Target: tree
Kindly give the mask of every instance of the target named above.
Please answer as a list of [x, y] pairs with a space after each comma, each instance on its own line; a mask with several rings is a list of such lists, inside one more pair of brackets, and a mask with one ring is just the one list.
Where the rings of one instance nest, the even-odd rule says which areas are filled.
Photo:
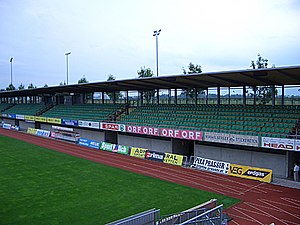
[[6, 89], [7, 91], [11, 91], [16, 90], [16, 89], [13, 84], [9, 84], [9, 85]]
[[25, 89], [25, 86], [21, 83], [18, 88], [18, 90], [22, 90]]
[[[195, 74], [202, 73], [202, 70], [201, 65], [195, 64], [194, 65], [191, 61], [188, 66], [188, 70], [185, 70], [184, 66], [182, 69], [183, 70], [183, 74]], [[204, 91], [204, 89], [197, 89], [197, 91], [196, 92], [196, 88], [188, 88], [183, 91], [183, 93], [187, 96], [188, 96], [193, 99], [195, 99], [196, 95], [202, 94]]]
[[[141, 69], [137, 71], [138, 75], [138, 78], [149, 77], [153, 77], [153, 71], [149, 68], [145, 68], [145, 66], [143, 67], [141, 67]], [[149, 91], [145, 91], [144, 90], [143, 95], [147, 103], [150, 103], [153, 98], [154, 100], [154, 97], [156, 92], [155, 90], [151, 90]]]
[[83, 75], [83, 77], [78, 80], [78, 84], [84, 83], [88, 83], [87, 78], [86, 80], [85, 75]]
[[[115, 95], [113, 92], [106, 92], [106, 93], [109, 97], [110, 99], [114, 99], [115, 96], [115, 100], [117, 100], [121, 98], [122, 97], [122, 93], [121, 95], [120, 91], [115, 91]], [[116, 80], [116, 77], [111, 74], [109, 75], [108, 76], [107, 82], [108, 81], [112, 81]]]
[[45, 83], [44, 88], [47, 88], [49, 86], [46, 84]]
[[[258, 104], [264, 104], [264, 105], [270, 102], [272, 98], [272, 87], [268, 86], [264, 86], [256, 87], [252, 86], [250, 87], [253, 91], [254, 92], [249, 95], [253, 97], [254, 97], [255, 94], [255, 99]], [[251, 63], [250, 67], [251, 67], [254, 69], [260, 69], [267, 68], [269, 59], [265, 59], [259, 54], [256, 56], [258, 57], [256, 61], [252, 60]], [[275, 89], [275, 95], [277, 95], [277, 89]], [[273, 65], [274, 67], [276, 66], [274, 65]]]
[[188, 71], [185, 70], [184, 67], [182, 69], [184, 74], [189, 74], [202, 73], [202, 70], [201, 65], [195, 64], [195, 65], [191, 62], [190, 62], [188, 67]]
[[251, 66], [252, 68], [255, 69], [267, 68], [268, 64], [268, 59], [266, 59], [262, 58], [260, 54], [256, 55], [258, 56], [258, 58], [255, 63], [253, 59], [251, 62], [250, 68]]
[[28, 89], [38, 88], [35, 86], [31, 83], [28, 87]]
[[4, 92], [6, 90], [4, 89], [0, 89], [0, 92]]
[[64, 82], [60, 82], [59, 86], [62, 86], [66, 85], [65, 80]]

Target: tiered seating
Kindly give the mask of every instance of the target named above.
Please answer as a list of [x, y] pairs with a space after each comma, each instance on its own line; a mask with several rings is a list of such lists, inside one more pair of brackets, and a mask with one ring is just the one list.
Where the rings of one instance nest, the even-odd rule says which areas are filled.
[[186, 129], [217, 132], [228, 133], [237, 133], [251, 135], [259, 135], [263, 134], [268, 136], [277, 137], [289, 134], [297, 121], [300, 117], [300, 110], [295, 106], [287, 106], [283, 107], [279, 106], [275, 107], [269, 106], [254, 106], [232, 105], [153, 105], [149, 106], [144, 106], [137, 108], [130, 114], [120, 118], [120, 122], [133, 124], [143, 126], [150, 126], [155, 125], [160, 127]]
[[78, 104], [74, 105], [57, 105], [52, 108], [48, 111], [41, 115], [45, 117], [60, 118], [78, 120], [86, 120], [90, 121], [99, 122], [107, 120], [109, 116], [113, 114], [117, 111], [122, 107], [125, 105], [119, 104]]
[[29, 103], [31, 104], [17, 104], [12, 107], [8, 109], [3, 111], [3, 113], [9, 114], [13, 114], [30, 115], [35, 115], [45, 107], [45, 105], [43, 104], [33, 104]]
[[8, 108], [12, 106], [14, 104], [2, 103], [0, 105], [0, 112], [1, 112]]

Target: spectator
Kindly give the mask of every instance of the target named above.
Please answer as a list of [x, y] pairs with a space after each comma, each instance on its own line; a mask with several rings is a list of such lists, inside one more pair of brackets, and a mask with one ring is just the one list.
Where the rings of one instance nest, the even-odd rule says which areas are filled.
[[294, 173], [294, 181], [297, 181], [298, 183], [299, 179], [299, 167], [298, 163], [295, 163], [294, 166], [294, 171], [293, 169]]

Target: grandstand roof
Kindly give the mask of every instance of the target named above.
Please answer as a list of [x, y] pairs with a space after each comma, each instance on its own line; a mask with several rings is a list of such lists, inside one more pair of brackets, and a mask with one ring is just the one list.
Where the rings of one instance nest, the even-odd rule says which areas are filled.
[[283, 67], [260, 69], [253, 69], [217, 72], [211, 72], [198, 74], [163, 76], [147, 78], [141, 78], [122, 80], [98, 82], [93, 83], [69, 85], [21, 90], [0, 92], [0, 97], [30, 96], [50, 94], [77, 93], [122, 91], [133, 90], [169, 89], [177, 88], [180, 89], [195, 87], [199, 88], [220, 87], [254, 86], [279, 85], [300, 85], [300, 66], [291, 66], [289, 67]]

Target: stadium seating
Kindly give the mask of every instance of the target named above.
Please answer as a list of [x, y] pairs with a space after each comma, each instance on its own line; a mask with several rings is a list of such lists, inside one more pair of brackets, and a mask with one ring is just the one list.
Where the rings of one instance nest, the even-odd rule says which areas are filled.
[[125, 123], [142, 126], [157, 126], [167, 128], [172, 128], [196, 130], [227, 133], [233, 133], [251, 135], [260, 135], [276, 137], [282, 137], [290, 134], [300, 116], [300, 109], [295, 106], [278, 106], [274, 107], [270, 106], [250, 105], [245, 106], [241, 105], [153, 105], [155, 104], [135, 108], [129, 115], [123, 116], [119, 118], [120, 123]]
[[2, 112], [7, 109], [13, 106], [13, 104], [3, 103], [1, 103], [0, 106], [0, 112]]
[[57, 105], [52, 108], [48, 111], [41, 115], [45, 117], [60, 118], [78, 120], [85, 120], [99, 122], [109, 120], [113, 120], [113, 118], [109, 118], [115, 113], [123, 107], [126, 105], [118, 104], [78, 104], [74, 105]]
[[9, 114], [13, 114], [30, 115], [37, 115], [37, 113], [41, 111], [44, 107], [47, 107], [43, 104], [35, 104], [29, 103], [31, 104], [17, 104], [12, 107], [8, 109], [3, 111], [3, 113]]

